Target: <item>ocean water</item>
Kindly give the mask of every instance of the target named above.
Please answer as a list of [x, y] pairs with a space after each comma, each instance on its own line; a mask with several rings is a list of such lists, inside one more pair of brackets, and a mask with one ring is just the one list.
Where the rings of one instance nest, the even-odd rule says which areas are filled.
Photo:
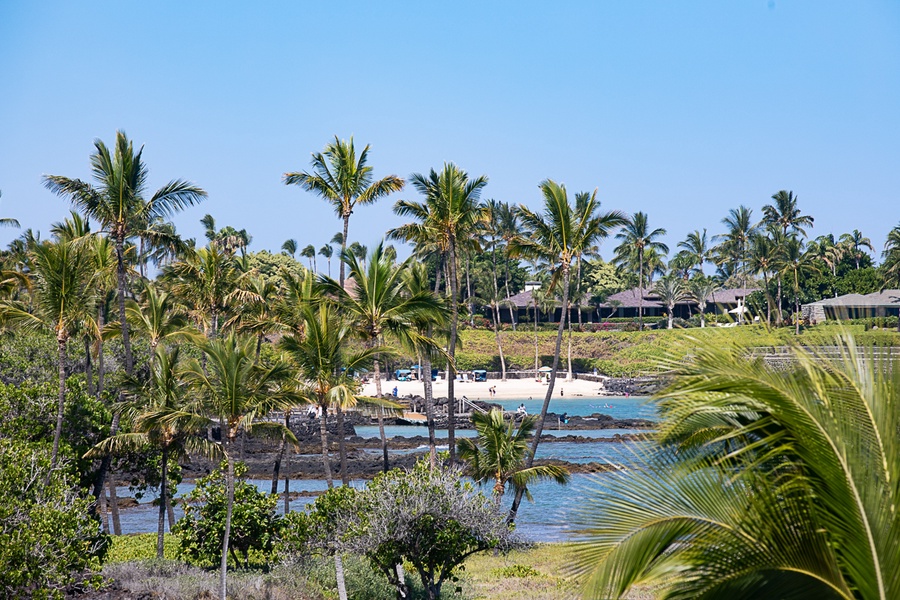
[[[560, 486], [551, 482], [541, 482], [531, 486], [534, 503], [523, 501], [519, 511], [517, 527], [524, 536], [535, 541], [563, 541], [571, 538], [573, 530], [570, 524], [573, 511], [584, 507], [593, 483], [599, 478], [612, 476], [608, 474], [587, 475], [574, 473], [568, 486]], [[563, 460], [573, 463], [595, 462], [626, 466], [633, 465], [639, 459], [634, 452], [642, 443], [601, 441], [617, 434], [640, 433], [640, 430], [618, 429], [559, 431], [551, 428], [544, 433], [552, 435], [575, 435], [597, 438], [597, 442], [562, 442], [546, 443], [539, 446], [537, 457]], [[653, 418], [655, 414], [652, 404], [647, 404], [647, 398], [565, 399], [551, 401], [551, 411], [566, 412], [570, 415], [589, 415], [597, 411], [618, 418]], [[150, 504], [155, 496], [148, 494], [141, 498], [139, 507], [121, 511], [120, 515], [123, 533], [156, 532], [158, 509]], [[428, 435], [425, 426], [386, 426], [386, 436]], [[291, 491], [324, 491], [327, 487], [325, 480], [291, 480]], [[519, 399], [499, 401], [507, 410], [513, 410], [524, 402], [529, 413], [539, 412], [542, 400]], [[300, 510], [315, 501], [315, 497], [299, 497], [291, 501], [291, 510]], [[358, 435], [365, 437], [378, 437], [378, 426], [356, 427]], [[397, 455], [426, 451], [428, 446], [412, 449], [392, 450], [390, 454]], [[178, 486], [176, 496], [186, 495], [194, 488], [193, 484], [183, 483]], [[271, 480], [249, 480], [267, 493], [271, 488]], [[133, 495], [127, 487], [119, 487], [117, 493], [121, 498]], [[473, 436], [475, 432], [471, 430], [457, 430], [457, 437]], [[350, 485], [362, 488], [365, 484], [365, 480], [353, 480]], [[507, 509], [513, 498], [508, 494], [503, 504]], [[438, 430], [438, 438], [446, 438], [447, 432]], [[380, 454], [380, 449], [365, 449], [371, 453]], [[180, 518], [183, 512], [176, 506], [176, 517]], [[482, 489], [487, 494], [491, 493], [490, 485]], [[283, 510], [283, 503], [279, 503], [279, 510]], [[283, 487], [283, 481], [279, 486], [279, 492]]]

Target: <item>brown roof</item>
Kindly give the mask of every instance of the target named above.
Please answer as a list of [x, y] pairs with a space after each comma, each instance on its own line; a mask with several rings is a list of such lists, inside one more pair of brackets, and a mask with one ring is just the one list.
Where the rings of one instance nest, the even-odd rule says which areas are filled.
[[[648, 308], [662, 308], [663, 306], [653, 289], [647, 288], [633, 288], [609, 296], [600, 306], [604, 308], [612, 308], [611, 302], [618, 302], [617, 306], [624, 308], [636, 308], [640, 306], [639, 294], [643, 296], [643, 307]], [[754, 288], [735, 288], [731, 289], [720, 289], [706, 299], [707, 303], [737, 305], [738, 298], [743, 299], [752, 292], [758, 291]], [[677, 304], [697, 304], [693, 299], [687, 299]]]

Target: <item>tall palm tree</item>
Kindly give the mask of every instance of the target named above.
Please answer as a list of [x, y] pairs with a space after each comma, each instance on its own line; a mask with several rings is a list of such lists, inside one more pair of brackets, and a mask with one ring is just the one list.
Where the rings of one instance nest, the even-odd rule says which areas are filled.
[[510, 243], [519, 233], [520, 228], [517, 209], [508, 203], [503, 202], [499, 204], [496, 218], [497, 233], [504, 243], [504, 271], [505, 275], [504, 282], [505, 294], [511, 322], [514, 332], [516, 329], [517, 323], [514, 306], [510, 301], [511, 296], [510, 283], [511, 279], [510, 268], [511, 257], [510, 253], [511, 249]]
[[[339, 308], [352, 320], [354, 335], [364, 342], [366, 348], [385, 346], [386, 338], [410, 347], [420, 347], [431, 342], [420, 335], [416, 326], [419, 322], [437, 319], [442, 307], [433, 294], [423, 289], [412, 295], [405, 287], [404, 272], [409, 263], [397, 264], [383, 252], [383, 243], [379, 243], [371, 253], [368, 264], [364, 264], [348, 251], [340, 258], [347, 264], [349, 276], [353, 278], [355, 285], [351, 294], [334, 279], [324, 278], [323, 293], [335, 297]], [[389, 470], [387, 439], [384, 432], [383, 409], [377, 412], [382, 447], [384, 473]], [[373, 355], [374, 375], [377, 399], [382, 396], [380, 367], [382, 352]]]
[[621, 244], [615, 249], [615, 257], [613, 261], [617, 265], [637, 272], [639, 293], [639, 327], [643, 330], [643, 299], [645, 284], [645, 276], [648, 275], [645, 256], [649, 250], [668, 254], [668, 246], [657, 239], [666, 234], [666, 230], [662, 228], [650, 230], [647, 215], [642, 212], [637, 212], [632, 216], [626, 219], [621, 231], [616, 234], [616, 239], [622, 240]]
[[318, 254], [323, 257], [327, 259], [327, 271], [328, 277], [331, 277], [330, 266], [330, 261], [333, 254], [333, 248], [330, 244], [326, 244], [319, 249]]
[[542, 480], [552, 480], [561, 485], [568, 483], [569, 473], [565, 468], [555, 465], [525, 466], [528, 449], [528, 440], [535, 428], [536, 417], [532, 415], [523, 417], [516, 428], [515, 419], [505, 420], [503, 411], [494, 409], [488, 412], [475, 412], [471, 417], [478, 436], [474, 439], [464, 438], [458, 441], [458, 456], [466, 465], [465, 472], [478, 483], [493, 482], [493, 494], [495, 502], [499, 506], [509, 483], [516, 492], [521, 491], [532, 501], [527, 485]]
[[659, 298], [660, 302], [666, 306], [667, 312], [667, 328], [672, 330], [673, 326], [675, 305], [685, 299], [688, 293], [685, 285], [683, 279], [672, 275], [668, 275], [661, 278], [654, 287], [653, 291]]
[[130, 433], [120, 433], [105, 439], [85, 454], [85, 458], [99, 457], [128, 450], [139, 451], [149, 445], [157, 447], [160, 451], [160, 499], [158, 517], [157, 546], [157, 559], [163, 559], [166, 511], [169, 510], [170, 528], [174, 524], [168, 489], [168, 468], [170, 459], [178, 460], [189, 452], [200, 453], [210, 458], [220, 455], [219, 447], [199, 435], [206, 428], [206, 419], [185, 410], [189, 402], [188, 390], [180, 369], [180, 350], [177, 345], [170, 350], [160, 346], [155, 349], [148, 380], [145, 384], [132, 383], [133, 398], [130, 402], [122, 403], [116, 407], [117, 412], [123, 413], [131, 424]]
[[316, 252], [315, 247], [311, 244], [309, 244], [300, 251], [300, 255], [308, 259], [309, 270], [314, 273], [318, 272], [315, 266], [315, 258]]
[[875, 251], [869, 238], [863, 236], [859, 230], [855, 229], [850, 233], [845, 233], [840, 236], [839, 241], [845, 245], [851, 252], [855, 260], [856, 271], [860, 269], [860, 261], [864, 253], [862, 248], [866, 248], [870, 251]]
[[653, 584], [665, 598], [821, 598], [886, 600], [900, 596], [900, 553], [895, 552], [900, 526], [894, 509], [900, 502], [900, 448], [895, 432], [900, 424], [900, 378], [896, 368], [862, 350], [849, 335], [838, 342], [838, 356], [822, 357], [799, 347], [792, 352], [797, 368], [789, 372], [775, 371], [760, 361], [747, 360], [746, 348], [719, 345], [702, 348], [690, 363], [670, 361], [677, 377], [659, 396], [660, 422], [657, 453], [650, 452], [644, 465], [597, 480], [597, 490], [574, 521], [583, 533], [576, 559], [587, 582], [586, 596], [619, 599], [633, 584]]
[[701, 328], [704, 328], [706, 323], [705, 312], [708, 302], [719, 289], [719, 287], [713, 278], [705, 276], [701, 274], [697, 274], [687, 283], [687, 290], [690, 295], [698, 304], [700, 318]]
[[65, 405], [67, 352], [69, 339], [75, 334], [79, 327], [95, 327], [90, 314], [95, 302], [95, 289], [90, 283], [92, 271], [91, 265], [76, 242], [62, 240], [58, 242], [47, 242], [33, 247], [32, 295], [30, 307], [23, 302], [7, 301], [0, 303], [0, 319], [7, 326], [17, 327], [21, 330], [36, 330], [53, 331], [57, 342], [59, 394], [51, 460], [51, 465], [55, 467], [58, 459]]
[[765, 235], [757, 233], [751, 237], [749, 260], [748, 266], [751, 273], [758, 274], [762, 274], [764, 281], [764, 292], [766, 296], [767, 306], [767, 326], [771, 326], [771, 316], [773, 300], [769, 291], [769, 280], [770, 274], [776, 271], [778, 262], [780, 249], [776, 245], [771, 238]]
[[806, 238], [806, 228], [814, 225], [814, 217], [807, 215], [803, 215], [797, 205], [798, 197], [794, 196], [792, 191], [781, 190], [771, 197], [775, 204], [763, 206], [763, 222], [781, 228], [783, 234], [787, 235], [790, 230]]
[[225, 338], [206, 341], [200, 348], [208, 359], [204, 367], [195, 359], [188, 361], [184, 369], [184, 378], [199, 395], [196, 405], [187, 410], [174, 412], [163, 423], [188, 415], [204, 427], [215, 422], [220, 427], [222, 450], [227, 462], [226, 481], [227, 494], [226, 511], [220, 570], [220, 600], [226, 600], [226, 576], [228, 549], [234, 499], [234, 444], [241, 431], [257, 433], [268, 437], [279, 438], [283, 436], [296, 445], [297, 441], [292, 432], [279, 423], [259, 420], [273, 410], [290, 408], [300, 400], [293, 382], [293, 371], [286, 362], [278, 361], [271, 365], [259, 365], [254, 358], [254, 342], [252, 338], [241, 339], [232, 334]]
[[[126, 315], [133, 327], [136, 336], [146, 338], [149, 344], [151, 365], [157, 355], [156, 349], [162, 344], [183, 342], [200, 343], [203, 336], [190, 325], [184, 308], [176, 305], [173, 298], [168, 292], [158, 291], [155, 284], [146, 281], [143, 285], [141, 303], [129, 299], [126, 309]], [[115, 327], [111, 333], [116, 333], [121, 330], [116, 323]]]
[[[371, 204], [384, 197], [403, 189], [405, 181], [394, 174], [373, 182], [372, 167], [368, 166], [369, 145], [365, 147], [357, 160], [353, 137], [348, 141], [339, 139], [335, 136], [334, 142], [327, 145], [322, 153], [314, 153], [312, 157], [312, 172], [290, 172], [284, 174], [283, 180], [286, 185], [298, 185], [309, 191], [314, 192], [332, 205], [338, 217], [343, 220], [343, 230], [340, 241], [342, 253], [347, 249], [349, 219], [355, 206]], [[342, 262], [340, 269], [339, 281], [343, 285], [345, 278], [344, 266]]]
[[792, 277], [795, 306], [794, 316], [795, 332], [799, 336], [800, 314], [800, 279], [807, 275], [818, 271], [818, 266], [812, 253], [806, 251], [802, 240], [796, 236], [790, 236], [787, 241], [782, 254], [779, 259], [780, 274], [789, 275]]
[[448, 282], [450, 301], [450, 332], [447, 351], [449, 358], [448, 399], [448, 435], [451, 462], [455, 462], [455, 356], [459, 319], [459, 304], [458, 251], [467, 241], [476, 245], [474, 233], [484, 218], [484, 212], [479, 200], [481, 192], [488, 182], [486, 175], [471, 180], [467, 173], [451, 163], [446, 163], [440, 173], [432, 169], [428, 176], [416, 173], [411, 176], [412, 185], [425, 197], [424, 202], [398, 201], [394, 207], [394, 212], [403, 217], [411, 217], [417, 221], [403, 225], [388, 232], [389, 237], [411, 241], [428, 240], [439, 248], [448, 266]]
[[206, 192], [192, 183], [181, 180], [172, 180], [146, 199], [148, 170], [142, 159], [143, 147], [135, 151], [133, 144], [123, 131], [117, 131], [115, 147], [111, 150], [99, 139], [94, 141], [95, 151], [90, 158], [94, 184], [53, 174], [43, 177], [45, 186], [58, 195], [68, 197], [74, 206], [89, 218], [99, 223], [102, 231], [114, 240], [116, 253], [119, 315], [125, 352], [126, 374], [131, 376], [133, 372], [133, 359], [128, 324], [125, 312], [125, 294], [127, 273], [125, 255], [125, 244], [128, 239], [141, 233], [158, 217], [165, 218], [206, 198]]
[[[582, 210], [578, 211], [570, 204], [565, 186], [548, 179], [539, 184], [545, 202], [543, 214], [537, 214], [522, 205], [518, 210], [526, 234], [514, 240], [514, 256], [533, 256], [547, 261], [553, 268], [551, 291], [557, 284], [562, 286], [562, 313], [557, 331], [552, 368], [548, 387], [537, 423], [530, 451], [526, 459], [526, 468], [532, 467], [555, 384], [569, 298], [570, 278], [572, 262], [586, 248], [594, 245], [607, 236], [612, 229], [627, 222], [626, 217], [617, 211], [598, 213], [596, 191], [589, 198]], [[509, 522], [514, 521], [524, 491], [518, 489], [510, 511]]]
[[296, 239], [288, 239], [283, 243], [281, 248], [283, 252], [290, 256], [294, 258], [298, 250], [298, 245]]
[[740, 287], [746, 288], [747, 265], [749, 257], [749, 248], [751, 239], [758, 229], [757, 225], [752, 221], [752, 210], [742, 204], [736, 209], [730, 209], [728, 215], [721, 221], [727, 228], [726, 233], [718, 237], [720, 241], [718, 252], [720, 262], [729, 261], [733, 264], [733, 270], [740, 278]]
[[183, 259], [164, 268], [160, 279], [170, 287], [173, 295], [190, 308], [197, 323], [201, 324], [208, 338], [213, 339], [218, 335], [220, 320], [227, 316], [239, 274], [234, 258], [214, 245], [207, 248], [201, 248]]
[[712, 262], [713, 256], [713, 251], [708, 238], [707, 231], [704, 227], [702, 231], [696, 230], [688, 234], [685, 239], [677, 244], [677, 247], [683, 249], [677, 254], [683, 254], [695, 272], [702, 273], [704, 264]]

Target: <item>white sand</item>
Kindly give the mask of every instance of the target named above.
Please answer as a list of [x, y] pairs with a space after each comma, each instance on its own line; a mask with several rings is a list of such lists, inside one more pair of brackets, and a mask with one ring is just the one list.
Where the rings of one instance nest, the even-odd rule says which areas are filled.
[[[513, 399], [544, 398], [548, 387], [546, 383], [540, 383], [531, 378], [526, 379], [490, 380], [486, 382], [456, 382], [454, 392], [457, 398], [464, 395], [470, 400], [490, 401], [489, 387], [496, 387], [495, 399]], [[557, 377], [554, 387], [553, 398], [559, 398], [561, 390], [564, 397], [599, 397], [600, 383], [582, 380], [565, 381], [565, 374]], [[400, 397], [411, 395], [424, 396], [424, 384], [420, 381], [391, 381], [382, 381], [382, 394], [390, 394], [396, 385]], [[447, 381], [441, 380], [433, 382], [433, 392], [435, 397], [447, 397]], [[363, 395], [375, 395], [375, 383], [371, 382], [363, 386]]]

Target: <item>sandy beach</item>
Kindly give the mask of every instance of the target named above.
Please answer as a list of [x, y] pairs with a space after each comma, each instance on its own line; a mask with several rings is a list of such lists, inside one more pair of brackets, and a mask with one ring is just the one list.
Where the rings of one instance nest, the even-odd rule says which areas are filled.
[[[526, 379], [490, 380], [483, 382], [456, 382], [455, 393], [457, 397], [464, 395], [470, 400], [491, 401], [489, 388], [496, 387], [496, 394], [492, 399], [517, 399], [542, 398], [546, 395], [548, 384], [538, 382], [531, 378]], [[599, 397], [600, 383], [582, 380], [565, 381], [565, 375], [556, 380], [553, 393], [554, 397], [568, 397]], [[420, 381], [392, 381], [382, 381], [382, 393], [390, 393], [396, 385], [400, 397], [411, 395], [424, 395], [424, 384]], [[447, 397], [447, 383], [444, 379], [433, 382], [433, 392], [435, 397]], [[363, 395], [375, 395], [375, 383], [371, 382], [363, 386]]]

